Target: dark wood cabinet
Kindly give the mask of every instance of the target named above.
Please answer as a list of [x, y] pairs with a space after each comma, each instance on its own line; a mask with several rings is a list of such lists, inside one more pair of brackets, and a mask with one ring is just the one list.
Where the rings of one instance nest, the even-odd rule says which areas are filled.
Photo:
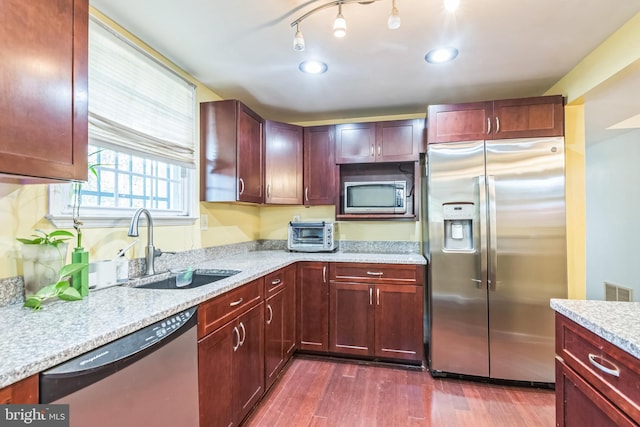
[[[264, 282], [261, 278], [200, 305], [198, 312], [198, 353], [200, 425], [210, 427], [239, 425], [252, 408], [260, 399], [264, 391], [264, 304], [263, 299]], [[258, 299], [250, 297], [256, 292], [260, 295]]]
[[34, 375], [24, 379], [1, 389], [0, 390], [0, 405], [13, 404], [37, 404], [39, 399], [38, 392], [39, 383], [38, 380], [38, 375]]
[[564, 135], [564, 114], [563, 97], [559, 95], [517, 99], [512, 99], [460, 104], [432, 105], [428, 107], [428, 142], [432, 143], [477, 140], [559, 136]]
[[335, 152], [335, 125], [329, 125], [327, 126], [317, 126], [304, 128], [304, 169], [303, 190], [304, 205], [308, 206], [319, 205], [334, 205], [336, 202], [336, 197], [338, 169], [336, 165]]
[[297, 332], [298, 348], [302, 350], [324, 352], [329, 350], [329, 324], [328, 320], [329, 310], [329, 284], [328, 280], [329, 268], [329, 263], [319, 262], [299, 262], [297, 268], [297, 307]]
[[265, 121], [265, 204], [303, 204], [303, 128], [295, 125], [271, 121]]
[[201, 170], [201, 201], [237, 201], [263, 203], [263, 182], [264, 178], [263, 159], [263, 119], [245, 105], [236, 100], [205, 102], [200, 104]]
[[267, 297], [265, 308], [265, 388], [268, 389], [274, 382], [284, 366], [295, 350], [295, 289], [296, 267], [293, 265], [270, 274], [265, 277], [265, 284]]
[[424, 268], [420, 266], [406, 265], [332, 263], [330, 274], [330, 351], [337, 353], [407, 361], [411, 363], [422, 363], [423, 355], [423, 282]]
[[418, 161], [423, 144], [423, 121], [419, 119], [413, 120], [404, 120], [381, 122], [346, 124], [336, 125], [336, 162], [340, 164], [357, 163], [392, 162]]
[[556, 314], [556, 425], [561, 426], [636, 426], [640, 424], [640, 364], [635, 357], [560, 314]]
[[[57, 179], [62, 180], [87, 180], [88, 72], [88, 0], [33, 1], [7, 0], [1, 3], [0, 12], [3, 18], [3, 24], [0, 28], [0, 38], [3, 43], [3, 60], [0, 70], [2, 81], [0, 109], [0, 173], [28, 177]], [[33, 182], [30, 178], [18, 182]]]

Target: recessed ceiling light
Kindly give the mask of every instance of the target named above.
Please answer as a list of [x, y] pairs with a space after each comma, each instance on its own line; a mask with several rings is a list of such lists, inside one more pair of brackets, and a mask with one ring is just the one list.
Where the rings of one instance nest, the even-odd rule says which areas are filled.
[[458, 56], [458, 49], [451, 47], [445, 47], [443, 48], [437, 48], [430, 51], [426, 54], [425, 59], [428, 62], [434, 64], [449, 62]]
[[325, 73], [328, 69], [328, 65], [323, 62], [316, 60], [308, 60], [300, 63], [298, 69], [303, 72], [310, 74], [320, 74]]

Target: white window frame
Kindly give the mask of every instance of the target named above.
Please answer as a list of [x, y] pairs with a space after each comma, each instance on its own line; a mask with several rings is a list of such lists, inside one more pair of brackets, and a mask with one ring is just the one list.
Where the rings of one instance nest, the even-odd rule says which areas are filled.
[[[155, 225], [193, 225], [198, 218], [196, 215], [197, 211], [197, 152], [198, 147], [196, 142], [197, 116], [195, 86], [189, 82], [193, 87], [193, 109], [194, 161], [196, 165], [196, 169], [183, 168], [187, 175], [182, 179], [181, 188], [183, 200], [182, 212], [160, 210], [147, 208], [152, 215]], [[129, 226], [130, 218], [138, 208], [87, 207], [81, 206], [79, 216], [84, 228], [97, 228], [124, 227]], [[58, 228], [71, 228], [73, 224], [73, 213], [70, 205], [72, 183], [49, 185], [49, 212], [46, 217]], [[135, 48], [141, 53], [185, 80], [175, 72], [113, 29], [107, 26], [92, 15], [91, 18], [94, 22], [111, 31], [114, 35]], [[92, 145], [100, 145], [99, 141], [92, 142], [90, 136], [88, 143]], [[165, 160], [149, 157], [153, 160], [158, 160], [171, 163]]]

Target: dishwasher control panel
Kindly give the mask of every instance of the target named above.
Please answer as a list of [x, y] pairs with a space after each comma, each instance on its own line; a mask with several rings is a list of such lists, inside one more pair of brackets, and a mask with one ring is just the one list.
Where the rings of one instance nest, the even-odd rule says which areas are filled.
[[84, 354], [46, 371], [46, 375], [61, 375], [66, 373], [88, 371], [130, 357], [159, 342], [170, 337], [175, 332], [188, 323], [191, 324], [196, 322], [197, 307], [193, 307], [163, 320], [155, 323]]

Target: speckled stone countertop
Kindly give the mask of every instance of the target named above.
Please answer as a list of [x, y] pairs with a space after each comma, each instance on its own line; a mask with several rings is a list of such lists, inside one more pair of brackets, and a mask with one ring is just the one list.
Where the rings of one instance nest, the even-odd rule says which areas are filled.
[[302, 261], [426, 264], [425, 258], [419, 254], [331, 253], [291, 253], [284, 251], [258, 251], [243, 253], [204, 262], [193, 266], [202, 269], [238, 270], [238, 274], [211, 284], [192, 289], [168, 290], [139, 289], [127, 286], [119, 286], [92, 292], [82, 301], [72, 302], [48, 301], [38, 313], [17, 304], [0, 308], [0, 387], [6, 386], [58, 364], [172, 315], [295, 262]]
[[551, 299], [551, 308], [604, 339], [637, 358], [640, 359], [640, 302], [620, 302], [589, 300], [575, 300]]

